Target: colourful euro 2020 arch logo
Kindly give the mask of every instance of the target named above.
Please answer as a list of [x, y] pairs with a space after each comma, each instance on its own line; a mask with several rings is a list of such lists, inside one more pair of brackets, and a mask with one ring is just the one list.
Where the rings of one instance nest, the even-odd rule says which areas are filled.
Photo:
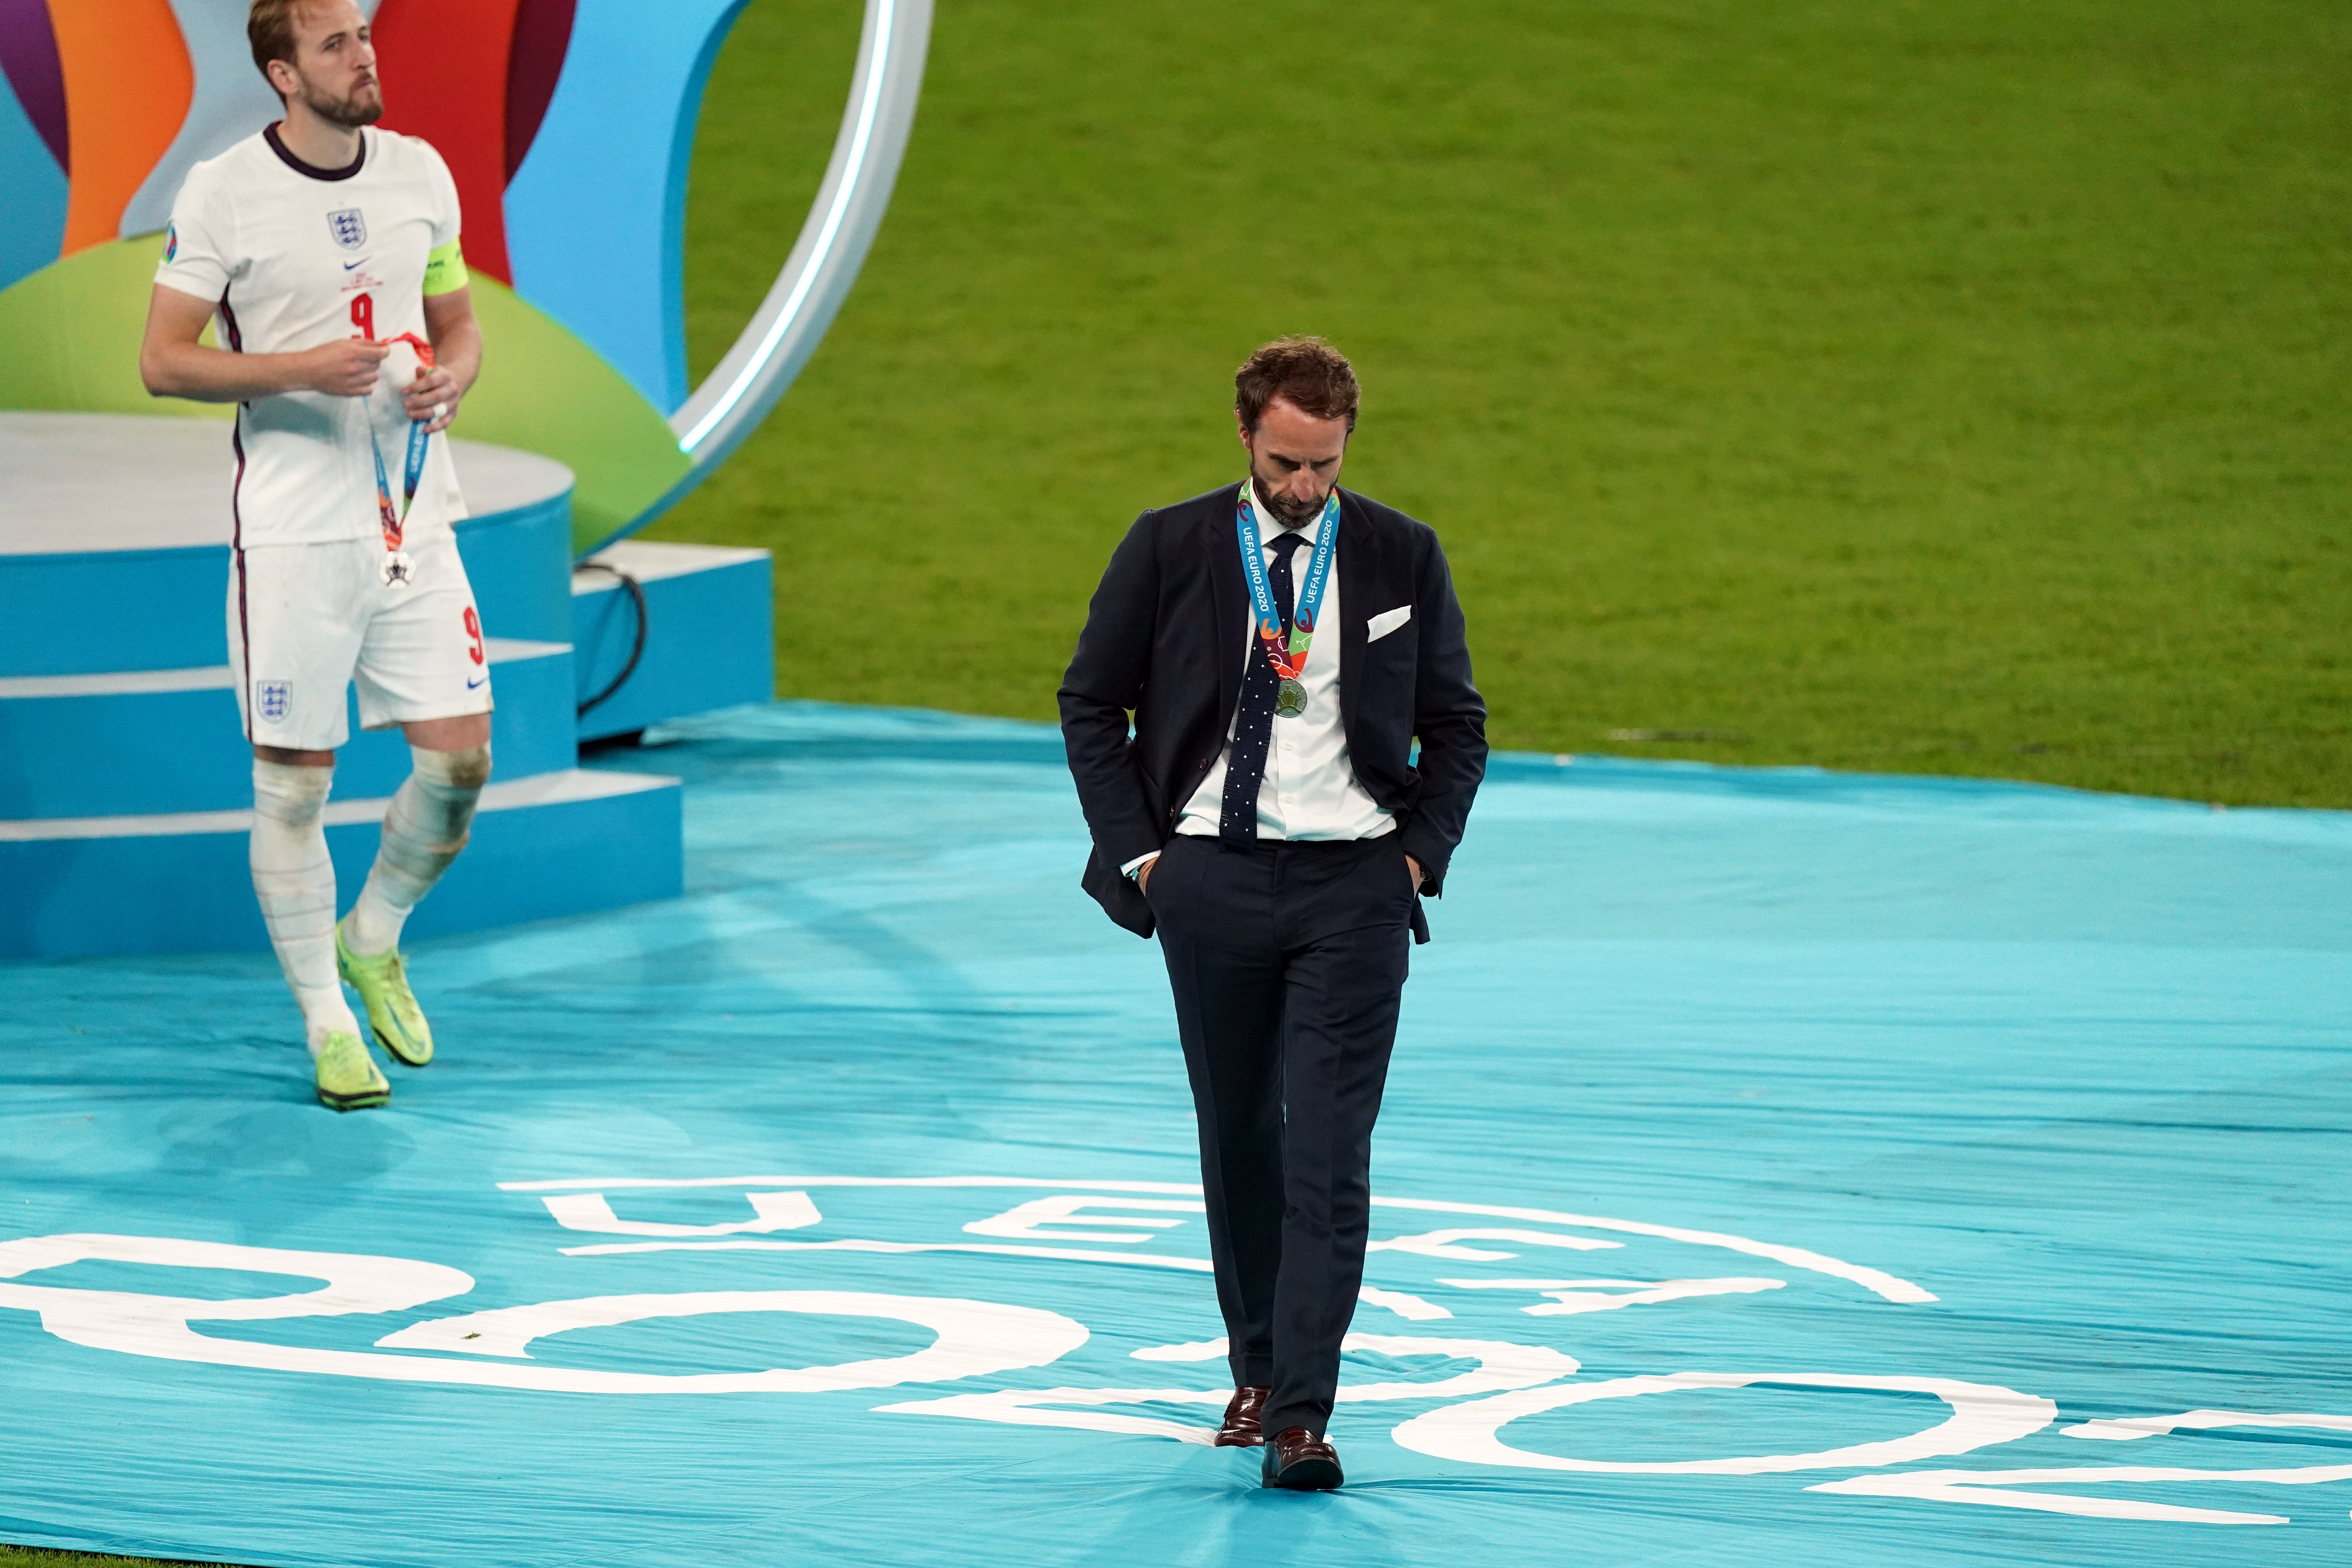
[[[574, 468], [575, 544], [584, 552], [644, 524], [692, 488], [754, 427], [807, 360], [846, 295], [886, 209], [914, 116], [929, 35], [931, 0], [869, 0], [844, 121], [817, 199], [770, 294], [730, 353], [699, 385], [688, 385], [684, 338], [682, 258], [686, 174], [709, 69], [745, 0], [361, 0], [372, 18], [386, 92], [385, 128], [427, 135], [450, 166], [464, 205], [467, 253], [492, 356], [467, 410], [467, 436], [546, 453]], [[0, 407], [158, 412], [135, 381], [136, 331], [172, 201], [188, 169], [274, 121], [279, 105], [249, 58], [243, 0], [0, 0]]]

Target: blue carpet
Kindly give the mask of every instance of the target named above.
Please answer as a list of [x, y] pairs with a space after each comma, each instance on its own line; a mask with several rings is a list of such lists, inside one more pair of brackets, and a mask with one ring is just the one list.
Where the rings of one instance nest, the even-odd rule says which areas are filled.
[[1156, 950], [1111, 927], [1076, 889], [1083, 832], [1052, 731], [946, 716], [784, 705], [675, 727], [605, 764], [686, 776], [689, 894], [678, 902], [416, 946], [411, 959], [443, 1050], [382, 1112], [337, 1117], [314, 1105], [289, 1001], [268, 958], [143, 959], [0, 968], [0, 1540], [261, 1564], [1333, 1563], [2327, 1563], [2352, 1562], [2352, 817], [2202, 807], [2000, 784], [1501, 757], [1416, 964], [1377, 1149], [1376, 1250], [1335, 1431], [1350, 1482], [1331, 1497], [1263, 1494], [1250, 1456], [1197, 1443], [1223, 1398], [1184, 1082]]

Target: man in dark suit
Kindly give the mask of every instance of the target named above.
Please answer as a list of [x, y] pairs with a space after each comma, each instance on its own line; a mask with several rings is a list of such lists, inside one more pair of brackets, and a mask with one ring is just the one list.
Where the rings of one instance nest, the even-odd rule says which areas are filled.
[[1360, 395], [1349, 362], [1319, 340], [1289, 338], [1258, 350], [1236, 374], [1236, 414], [1250, 479], [1139, 517], [1112, 555], [1058, 697], [1068, 755], [1094, 847], [1082, 884], [1120, 926], [1161, 942], [1197, 1114], [1211, 1249], [1236, 1391], [1216, 1441], [1264, 1447], [1266, 1485], [1328, 1490], [1343, 1475], [1326, 1433], [1369, 1237], [1370, 1143], [1395, 1033], [1411, 941], [1428, 939], [1420, 898], [1438, 895], [1485, 767], [1484, 704], [1473, 686], [1463, 618], [1435, 534], [1421, 522], [1337, 485]]

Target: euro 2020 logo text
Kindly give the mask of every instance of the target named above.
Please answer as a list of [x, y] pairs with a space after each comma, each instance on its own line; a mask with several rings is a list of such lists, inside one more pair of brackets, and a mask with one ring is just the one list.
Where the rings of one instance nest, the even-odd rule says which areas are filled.
[[[562, 1257], [655, 1259], [681, 1253], [794, 1254], [797, 1278], [823, 1277], [827, 1256], [854, 1258], [867, 1282], [878, 1262], [915, 1289], [758, 1289], [610, 1294], [499, 1306], [417, 1321], [375, 1340], [373, 1350], [329, 1349], [204, 1334], [198, 1323], [403, 1312], [472, 1292], [475, 1279], [446, 1265], [394, 1257], [274, 1249], [181, 1238], [84, 1234], [0, 1241], [0, 1307], [39, 1312], [48, 1332], [78, 1345], [148, 1357], [328, 1375], [594, 1395], [663, 1394], [804, 1394], [892, 1389], [872, 1410], [883, 1417], [1071, 1428], [1205, 1444], [1229, 1392], [1223, 1340], [1172, 1338], [1128, 1349], [1116, 1376], [1084, 1384], [1045, 1371], [1073, 1357], [1104, 1373], [1103, 1347], [1077, 1311], [1131, 1320], [1141, 1303], [1163, 1303], [1170, 1326], [1196, 1328], [1213, 1311], [1196, 1188], [1157, 1183], [791, 1176], [503, 1183], [552, 1224]], [[1995, 1469], [1910, 1468], [2034, 1436], [2058, 1419], [2056, 1405], [2031, 1393], [1932, 1373], [1884, 1375], [1781, 1365], [1580, 1379], [1574, 1330], [1590, 1315], [1824, 1289], [1899, 1306], [1934, 1302], [1928, 1290], [1880, 1270], [1769, 1241], [1617, 1218], [1474, 1202], [1377, 1196], [1369, 1267], [1339, 1396], [1350, 1436], [1370, 1436], [1366, 1415], [1392, 1414], [1395, 1443], [1446, 1465], [1642, 1476], [1857, 1471], [1808, 1489], [2128, 1519], [2231, 1523], [2287, 1523], [2285, 1516], [2183, 1506], [2128, 1494], [2152, 1481], [2307, 1484], [2352, 1479], [2352, 1465], [2239, 1470], [2097, 1465]], [[1790, 1454], [1638, 1459], [1572, 1457], [1513, 1443], [1509, 1427], [1524, 1417], [1598, 1401], [1716, 1394], [1749, 1387], [1933, 1395], [1938, 1419], [1906, 1436]], [[555, 1335], [649, 1320], [742, 1312], [805, 1314], [902, 1323], [928, 1346], [888, 1357], [750, 1372], [621, 1371], [562, 1365]], [[25, 1278], [87, 1260], [292, 1275], [325, 1282], [308, 1293], [219, 1300], [44, 1286]], [[2352, 1415], [2202, 1410], [2080, 1422], [2065, 1436], [2118, 1441], [2234, 1426], [2352, 1431]], [[741, 1203], [737, 1217], [699, 1224], [635, 1216], [687, 1196]], [[1051, 1304], [935, 1293], [946, 1268], [1005, 1297], [1048, 1296]], [[1139, 1271], [1193, 1278], [1137, 1291]]]

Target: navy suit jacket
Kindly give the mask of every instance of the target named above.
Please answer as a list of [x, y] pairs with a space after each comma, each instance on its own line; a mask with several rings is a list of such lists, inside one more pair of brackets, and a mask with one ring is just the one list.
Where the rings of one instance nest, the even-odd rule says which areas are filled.
[[[1265, 656], [1244, 642], [1252, 616], [1234, 524], [1239, 483], [1140, 516], [1113, 553], [1057, 697], [1067, 754], [1094, 847], [1081, 883], [1117, 923], [1147, 938], [1154, 928], [1150, 906], [1120, 866], [1166, 846], [1182, 809], [1219, 756], [1239, 700], [1247, 658]], [[1336, 630], [1339, 648], [1342, 725], [1358, 783], [1398, 820], [1397, 844], [1423, 868], [1423, 893], [1438, 896], [1486, 766], [1485, 704], [1473, 685], [1464, 618], [1434, 531], [1397, 510], [1342, 489], [1337, 563], [1343, 625], [1318, 629], [1317, 654]], [[1412, 617], [1376, 642], [1367, 640], [1370, 616], [1409, 604]], [[1414, 934], [1426, 942], [1426, 924], [1415, 901]]]

